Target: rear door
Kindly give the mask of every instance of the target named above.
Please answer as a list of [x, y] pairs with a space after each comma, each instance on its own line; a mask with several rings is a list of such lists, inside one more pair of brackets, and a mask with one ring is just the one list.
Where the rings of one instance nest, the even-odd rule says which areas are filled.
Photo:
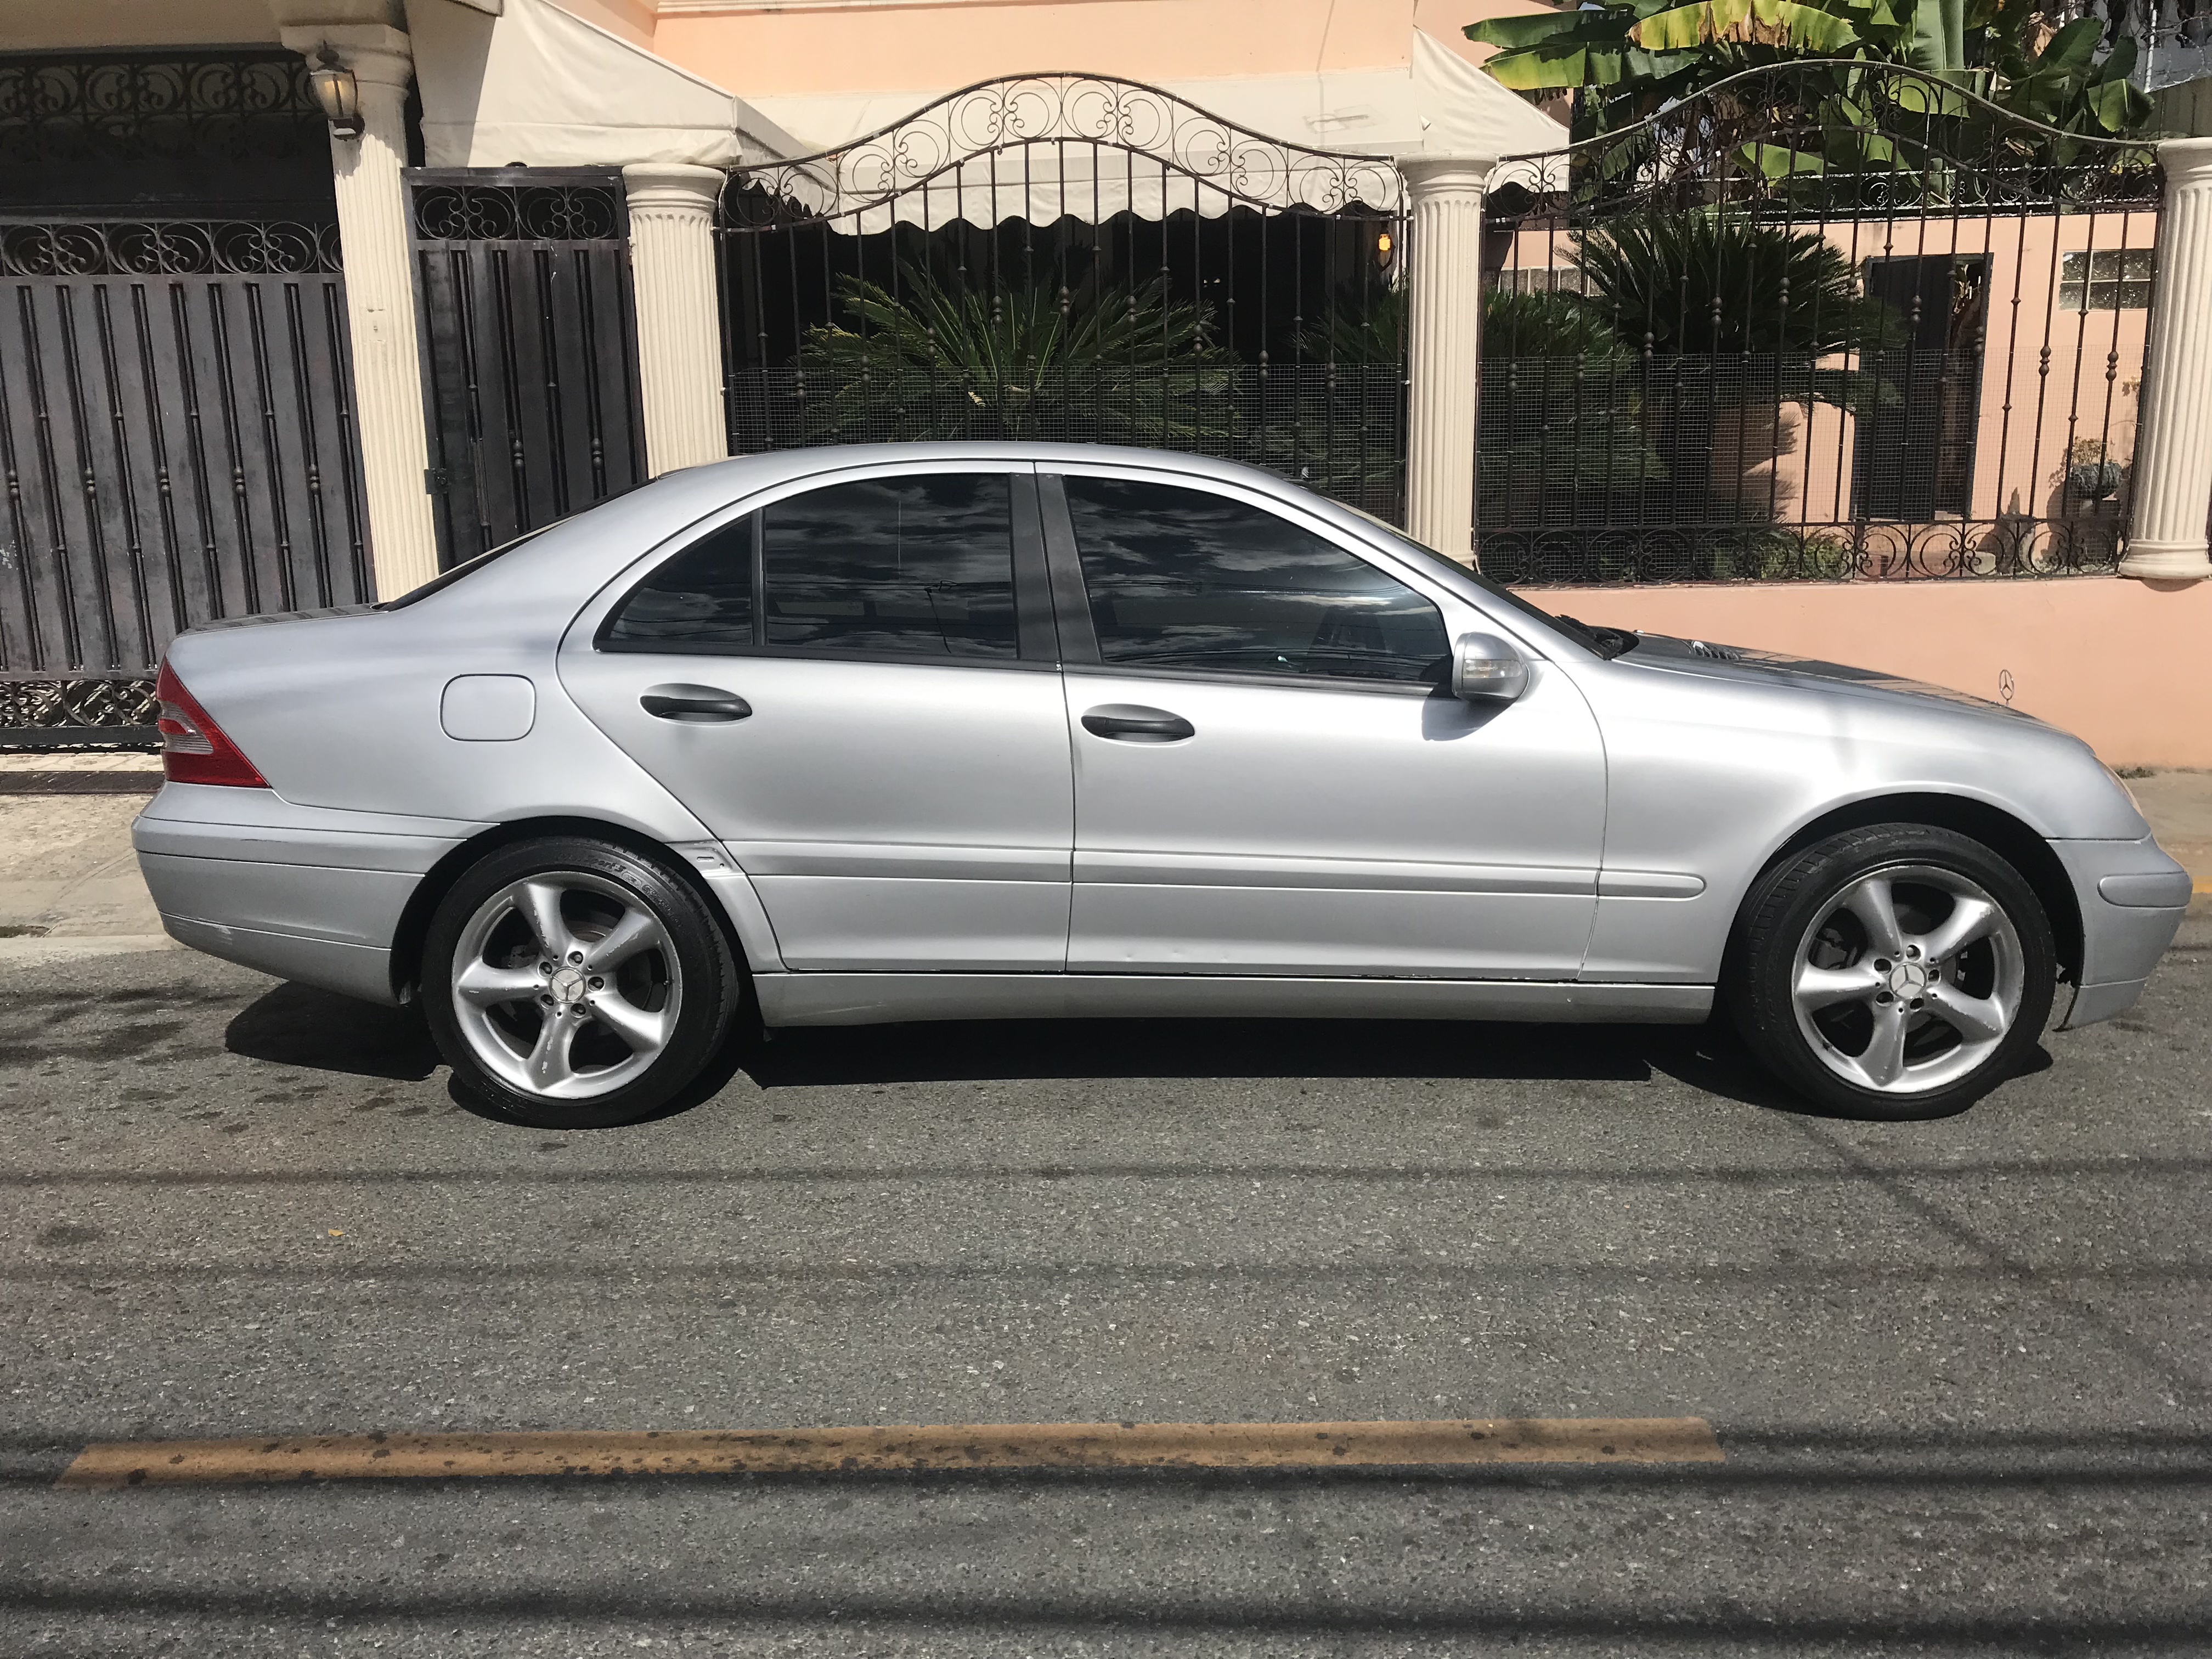
[[1529, 690], [1510, 705], [1472, 706], [1444, 685], [1450, 639], [1499, 625], [1442, 585], [1428, 586], [1325, 521], [1225, 483], [1103, 467], [1040, 478], [1060, 610], [1077, 803], [1071, 971], [1573, 979], [1592, 924], [1604, 819], [1605, 769], [1597, 726], [1577, 687], [1552, 663], [1534, 662]]
[[812, 479], [708, 529], [664, 559], [562, 647], [562, 680], [592, 719], [720, 836], [762, 896], [787, 967], [794, 969], [1057, 971], [1065, 963], [1073, 826], [1071, 763], [1043, 569], [1033, 472], [1025, 464], [945, 462]]

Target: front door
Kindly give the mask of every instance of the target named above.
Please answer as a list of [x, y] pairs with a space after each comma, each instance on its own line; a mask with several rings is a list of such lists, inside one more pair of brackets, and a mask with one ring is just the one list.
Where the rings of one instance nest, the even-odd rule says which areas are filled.
[[1539, 662], [1528, 692], [1510, 705], [1476, 707], [1450, 696], [1442, 685], [1453, 635], [1494, 626], [1462, 598], [1394, 571], [1322, 520], [1297, 522], [1235, 490], [1105, 470], [1043, 479], [1047, 532], [1057, 543], [1077, 810], [1070, 971], [1572, 979], [1592, 925], [1604, 811], [1603, 757], [1593, 715], [1564, 672]]
[[724, 522], [662, 562], [617, 605], [593, 637], [564, 647], [562, 680], [592, 719], [720, 836], [759, 894], [790, 969], [1058, 971], [1065, 962], [1072, 826], [1070, 756], [1036, 523], [1034, 480], [1027, 469], [943, 464], [813, 485]]

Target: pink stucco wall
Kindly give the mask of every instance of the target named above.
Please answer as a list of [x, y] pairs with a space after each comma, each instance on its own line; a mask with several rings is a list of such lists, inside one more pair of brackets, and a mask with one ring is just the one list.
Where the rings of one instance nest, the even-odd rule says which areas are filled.
[[2117, 577], [1522, 590], [1534, 603], [1594, 623], [1788, 653], [1885, 671], [1998, 700], [2002, 674], [2011, 674], [2014, 706], [2081, 736], [2109, 765], [2212, 768], [2212, 582], [2159, 586]]
[[[1542, 10], [1533, 0], [924, 0], [906, 3], [780, 6], [775, 0], [730, 0], [726, 7], [657, 15], [648, 41], [655, 52], [743, 96], [947, 88], [1000, 76], [1042, 70], [1074, 70], [1152, 82], [1381, 68], [1406, 63], [1414, 27], [1478, 61], [1489, 51], [1465, 41], [1460, 29], [1479, 17]], [[605, 24], [607, 12], [631, 10], [636, 0], [562, 0]]]

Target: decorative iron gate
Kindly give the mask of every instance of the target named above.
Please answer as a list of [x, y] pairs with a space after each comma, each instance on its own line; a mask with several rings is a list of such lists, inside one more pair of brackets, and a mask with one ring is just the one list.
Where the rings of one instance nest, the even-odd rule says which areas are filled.
[[1151, 87], [1091, 76], [1046, 75], [981, 83], [834, 152], [733, 173], [718, 216], [726, 397], [732, 453], [837, 441], [939, 438], [1033, 438], [1152, 445], [1255, 461], [1392, 518], [1403, 510], [1404, 310], [1395, 277], [1403, 247], [1402, 184], [1389, 159], [1306, 149], [1247, 131]]
[[442, 562], [448, 566], [645, 482], [646, 471], [623, 179], [615, 168], [410, 169], [423, 372], [430, 416], [430, 473]]
[[288, 52], [15, 57], [0, 64], [0, 746], [153, 742], [152, 674], [171, 636], [224, 615], [357, 603], [371, 595], [354, 439], [344, 313], [325, 125], [307, 90], [303, 64]]
[[1483, 568], [1507, 580], [1549, 583], [2057, 574], [2112, 569], [2124, 527], [2151, 285], [2160, 173], [2148, 146], [2054, 133], [1913, 71], [1813, 63], [1745, 73], [1632, 127], [1547, 154], [1508, 158], [1492, 174], [1488, 198], [1477, 521]]

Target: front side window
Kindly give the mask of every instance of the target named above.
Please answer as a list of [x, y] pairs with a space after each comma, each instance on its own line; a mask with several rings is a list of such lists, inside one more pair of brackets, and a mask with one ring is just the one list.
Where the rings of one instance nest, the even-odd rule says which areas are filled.
[[1012, 659], [1017, 652], [1010, 481], [1005, 474], [944, 474], [860, 480], [833, 485], [789, 498], [717, 529], [668, 560], [623, 600], [601, 634], [602, 647], [617, 650], [716, 653], [764, 647], [855, 654]]
[[1109, 665], [1414, 683], [1441, 683], [1449, 668], [1449, 648], [1443, 618], [1428, 599], [1334, 544], [1261, 508], [1205, 491], [1144, 481], [1070, 477], [1063, 482], [1102, 660]]

